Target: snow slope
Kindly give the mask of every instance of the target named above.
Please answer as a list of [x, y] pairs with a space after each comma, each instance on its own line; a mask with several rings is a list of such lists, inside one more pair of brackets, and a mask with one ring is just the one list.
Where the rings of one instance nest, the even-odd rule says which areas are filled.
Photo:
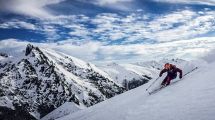
[[[150, 96], [145, 90], [150, 83], [147, 83], [147, 85], [142, 86], [117, 96], [111, 99], [107, 100], [89, 108], [61, 118], [57, 120], [161, 120], [159, 119], [166, 120], [214, 120], [215, 116], [215, 79], [215, 62], [208, 65], [201, 62], [196, 62], [200, 65], [198, 69], [187, 75], [180, 81], [167, 87], [156, 93]], [[183, 68], [186, 70], [191, 69], [192, 65], [184, 64]], [[156, 86], [152, 87], [155, 88]]]
[[59, 118], [66, 115], [71, 114], [80, 110], [84, 109], [85, 107], [83, 106], [81, 107], [72, 102], [67, 102], [65, 103], [50, 113], [46, 115], [46, 116], [41, 119], [42, 120], [51, 120]]

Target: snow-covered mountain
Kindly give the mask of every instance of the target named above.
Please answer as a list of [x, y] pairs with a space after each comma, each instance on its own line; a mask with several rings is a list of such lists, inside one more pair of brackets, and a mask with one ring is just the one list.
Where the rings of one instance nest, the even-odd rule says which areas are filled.
[[126, 64], [121, 64], [113, 63], [101, 66], [100, 67], [99, 65], [100, 69], [104, 70], [107, 74], [111, 76], [111, 78], [115, 80], [118, 83], [122, 85], [129, 90], [135, 88], [148, 82], [149, 80], [157, 78], [161, 69], [163, 69], [163, 65], [166, 63], [170, 63], [175, 65], [180, 68], [181, 66], [182, 68], [185, 64], [188, 65], [190, 61], [186, 61], [181, 59], [162, 59], [164, 60], [156, 61], [150, 61], [134, 63]]
[[[61, 105], [66, 102], [72, 102], [79, 106], [91, 106], [123, 92], [124, 88], [120, 85], [116, 83], [104, 72], [91, 63], [88, 63], [76, 58], [66, 55], [62, 53], [47, 49], [35, 47], [32, 45], [28, 44], [25, 50], [18, 52], [14, 55], [8, 55], [5, 53], [0, 54], [0, 89], [1, 93], [0, 98], [0, 112], [4, 114], [0, 114], [0, 118], [7, 116], [16, 117], [18, 113], [23, 112], [23, 118], [21, 116], [20, 119], [35, 119], [41, 118]], [[7, 112], [4, 112], [6, 108]], [[15, 112], [17, 114], [11, 114]]]
[[157, 61], [149, 61], [141, 62], [133, 63], [133, 64], [144, 67], [148, 68], [152, 68], [160, 70], [163, 69], [163, 65], [166, 63], [170, 63], [175, 65], [178, 66], [179, 65], [180, 66], [182, 64], [186, 64], [190, 62], [182, 59], [176, 58], [178, 59], [164, 59]]
[[110, 75], [112, 79], [113, 79], [118, 83], [122, 85], [128, 90], [135, 88], [146, 83], [154, 77], [157, 70], [153, 69], [149, 69], [145, 67], [138, 66], [133, 64], [122, 64], [112, 63], [104, 66], [100, 66], [100, 68]]
[[[198, 69], [197, 69], [183, 77], [181, 80], [177, 78], [172, 82], [179, 81], [151, 95], [150, 95], [144, 90], [154, 81], [151, 81], [145, 85], [139, 87], [131, 90], [108, 100], [95, 105], [89, 108], [75, 113], [58, 119], [56, 120], [119, 120], [161, 120], [159, 119], [168, 120], [214, 120], [215, 116], [215, 96], [214, 98], [215, 90], [215, 80], [214, 82], [215, 74], [215, 62], [207, 64], [203, 61], [197, 61], [199, 62], [185, 63], [181, 64], [180, 66], [185, 74], [190, 71], [198, 65]], [[154, 90], [159, 85], [163, 78], [160, 78], [156, 83], [150, 90]]]

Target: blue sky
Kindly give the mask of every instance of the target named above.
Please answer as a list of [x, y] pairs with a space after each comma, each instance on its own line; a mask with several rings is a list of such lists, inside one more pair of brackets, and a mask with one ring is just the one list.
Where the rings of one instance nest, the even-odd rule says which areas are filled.
[[214, 49], [215, 43], [215, 0], [0, 0], [0, 47], [4, 48], [7, 42], [13, 43], [15, 46], [30, 42], [57, 50], [91, 62], [132, 62], [166, 58], [170, 58], [195, 59], [201, 57], [206, 53]]

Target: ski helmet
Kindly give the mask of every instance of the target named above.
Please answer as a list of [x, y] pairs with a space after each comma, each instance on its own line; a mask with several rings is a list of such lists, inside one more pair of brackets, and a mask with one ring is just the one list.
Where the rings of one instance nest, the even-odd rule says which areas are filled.
[[164, 66], [165, 69], [170, 69], [171, 65], [172, 64], [166, 63]]

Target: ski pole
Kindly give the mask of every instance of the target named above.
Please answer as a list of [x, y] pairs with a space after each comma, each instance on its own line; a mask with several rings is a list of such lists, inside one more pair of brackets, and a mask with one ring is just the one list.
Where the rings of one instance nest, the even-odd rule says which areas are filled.
[[195, 68], [183, 75], [183, 77], [187, 75], [197, 69], [199, 68], [197, 67], [195, 67]]
[[151, 85], [145, 90], [147, 91], [159, 78], [159, 76], [157, 79], [153, 81]]

